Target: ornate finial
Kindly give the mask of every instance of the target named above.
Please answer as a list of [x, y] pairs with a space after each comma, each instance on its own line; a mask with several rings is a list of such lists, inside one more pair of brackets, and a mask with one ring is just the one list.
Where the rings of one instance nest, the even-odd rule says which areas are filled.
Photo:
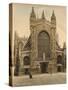
[[32, 10], [30, 18], [31, 17], [36, 18], [35, 12], [34, 11], [34, 7], [32, 7]]
[[34, 7], [32, 7], [32, 13], [34, 13]]
[[54, 10], [53, 10], [51, 18], [53, 19], [57, 18], [55, 16]]
[[43, 9], [42, 15], [42, 19], [45, 19], [44, 11]]

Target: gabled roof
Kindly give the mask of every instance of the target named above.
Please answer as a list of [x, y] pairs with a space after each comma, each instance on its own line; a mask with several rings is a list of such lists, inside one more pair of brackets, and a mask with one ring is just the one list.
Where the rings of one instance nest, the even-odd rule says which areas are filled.
[[25, 45], [23, 50], [26, 51], [27, 50], [31, 50], [31, 35], [30, 35]]

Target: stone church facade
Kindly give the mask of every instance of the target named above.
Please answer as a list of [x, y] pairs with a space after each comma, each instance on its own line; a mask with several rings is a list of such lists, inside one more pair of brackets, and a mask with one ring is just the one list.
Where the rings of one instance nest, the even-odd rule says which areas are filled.
[[47, 73], [55, 73], [59, 71], [61, 72], [65, 71], [64, 61], [65, 59], [63, 58], [64, 54], [64, 50], [67, 48], [62, 48], [62, 49], [60, 48], [57, 41], [56, 40], [56, 17], [54, 11], [52, 12], [51, 19], [50, 21], [47, 20], [44, 14], [44, 10], [42, 13], [42, 14], [41, 18], [37, 19], [39, 18], [36, 18], [36, 15], [34, 9], [33, 7], [30, 15], [30, 35], [28, 39], [25, 44], [24, 46], [22, 43], [22, 41], [19, 45], [17, 51], [18, 49], [18, 52], [17, 56], [18, 56], [15, 63], [15, 75], [18, 75], [29, 74], [30, 71], [32, 74]]

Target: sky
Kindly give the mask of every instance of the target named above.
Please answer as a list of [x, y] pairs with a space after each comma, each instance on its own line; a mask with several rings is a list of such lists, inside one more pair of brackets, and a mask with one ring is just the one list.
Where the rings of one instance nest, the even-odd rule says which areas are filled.
[[13, 30], [17, 32], [17, 34], [21, 37], [25, 37], [23, 36], [28, 37], [29, 37], [30, 33], [30, 14], [33, 6], [34, 8], [34, 12], [35, 10], [36, 16], [37, 18], [41, 18], [43, 10], [44, 10], [45, 16], [46, 19], [50, 21], [53, 10], [54, 10], [56, 18], [56, 23], [57, 23], [56, 27], [56, 31], [58, 42], [61, 48], [62, 46], [63, 48], [63, 43], [66, 42], [66, 7], [62, 6], [55, 6], [41, 5], [34, 5], [28, 4], [30, 5], [26, 4], [13, 4]]

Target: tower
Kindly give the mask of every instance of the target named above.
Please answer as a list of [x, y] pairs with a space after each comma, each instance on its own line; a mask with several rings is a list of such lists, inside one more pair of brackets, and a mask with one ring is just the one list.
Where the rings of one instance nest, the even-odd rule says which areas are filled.
[[30, 16], [30, 27], [31, 39], [31, 52], [30, 56], [31, 62], [31, 67], [33, 70], [33, 66], [35, 65], [33, 65], [36, 57], [36, 52], [35, 54], [36, 51], [34, 50], [37, 50], [35, 46], [36, 46], [36, 27], [35, 29], [36, 25], [36, 17], [34, 9], [34, 7], [32, 7], [32, 10]]
[[56, 17], [54, 11], [55, 10], [53, 10], [51, 18], [51, 54], [52, 66], [52, 72], [56, 72], [56, 59], [57, 61], [56, 56]]

